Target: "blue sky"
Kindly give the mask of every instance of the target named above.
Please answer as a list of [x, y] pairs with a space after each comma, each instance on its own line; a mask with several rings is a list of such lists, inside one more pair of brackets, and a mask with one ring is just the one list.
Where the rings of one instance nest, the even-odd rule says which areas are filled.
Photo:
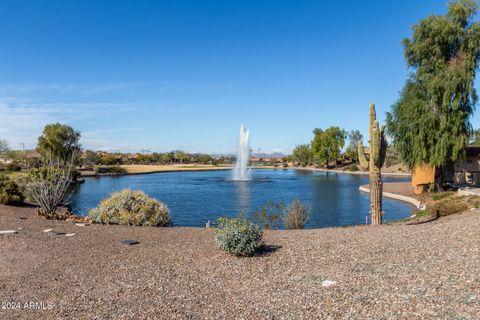
[[[324, 128], [334, 125], [350, 130], [359, 128], [365, 135], [368, 125], [368, 106], [370, 101], [375, 101], [380, 120], [396, 100], [408, 74], [403, 57], [402, 39], [411, 35], [411, 27], [422, 18], [432, 14], [445, 14], [447, 1], [434, 0], [322, 1], [275, 0], [161, 1], [0, 1], [0, 137], [7, 139], [14, 149], [22, 142], [32, 149], [45, 124], [55, 122], [67, 123], [82, 132], [81, 144], [87, 148], [129, 151], [134, 152], [144, 149], [159, 151], [182, 149], [192, 152], [233, 152], [240, 125], [244, 124], [250, 129], [253, 150], [289, 152], [296, 144], [310, 142], [314, 127]], [[479, 117], [475, 116], [473, 126], [479, 127]]]

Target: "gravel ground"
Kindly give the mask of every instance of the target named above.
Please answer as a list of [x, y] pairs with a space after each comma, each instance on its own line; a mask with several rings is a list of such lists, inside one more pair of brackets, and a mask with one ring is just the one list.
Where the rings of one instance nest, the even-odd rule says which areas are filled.
[[[196, 228], [154, 228], [93, 225], [81, 228], [70, 222], [48, 221], [34, 216], [34, 209], [0, 206], [0, 230], [23, 228], [13, 235], [0, 235], [0, 319], [300, 319], [480, 319], [480, 211], [472, 211], [444, 218], [428, 224], [413, 226], [352, 227], [296, 231], [268, 231], [265, 237], [271, 252], [250, 258], [235, 258], [217, 250], [212, 230]], [[77, 233], [72, 237], [53, 237], [41, 232], [46, 228]], [[119, 242], [124, 239], [137, 239], [139, 244], [128, 247]], [[335, 281], [334, 286], [321, 286], [325, 280]]]

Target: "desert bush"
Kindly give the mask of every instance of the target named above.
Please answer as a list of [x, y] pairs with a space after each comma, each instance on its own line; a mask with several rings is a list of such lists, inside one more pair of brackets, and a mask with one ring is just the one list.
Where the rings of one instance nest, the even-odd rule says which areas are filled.
[[21, 202], [24, 198], [23, 195], [20, 190], [18, 185], [13, 181], [8, 178], [8, 177], [4, 175], [0, 175], [0, 203], [3, 204], [12, 204]]
[[439, 211], [440, 216], [445, 216], [461, 212], [467, 210], [469, 207], [462, 197], [449, 197], [437, 202], [430, 206], [429, 207], [430, 211], [433, 212]]
[[95, 173], [98, 174], [125, 174], [126, 172], [126, 170], [118, 165], [113, 165], [111, 166], [103, 166], [95, 167]]
[[219, 218], [217, 221], [218, 225], [215, 229], [216, 241], [220, 248], [221, 249], [236, 256], [252, 256], [255, 252], [258, 249], [262, 246], [263, 242], [262, 243], [263, 231], [259, 226], [251, 223], [247, 220], [243, 218]]
[[310, 213], [311, 209], [300, 201], [299, 199], [294, 199], [290, 205], [284, 209], [283, 218], [285, 229], [303, 229], [308, 220], [308, 217]]
[[255, 212], [254, 217], [256, 221], [262, 225], [264, 229], [273, 229], [277, 228], [281, 220], [282, 216], [282, 212], [285, 206], [283, 202], [277, 203], [273, 201], [268, 201], [259, 211]]
[[93, 220], [99, 223], [110, 224], [136, 225], [139, 226], [157, 226], [161, 227], [170, 226], [172, 223], [167, 206], [163, 203], [149, 197], [143, 191], [134, 191], [126, 189], [121, 191], [112, 193], [109, 198], [103, 199], [97, 207], [90, 210], [89, 215]]
[[39, 215], [46, 217], [48, 219], [58, 219], [62, 217], [57, 212], [58, 207], [61, 206], [67, 205], [71, 190], [70, 187], [74, 184], [72, 179], [75, 175], [72, 171], [72, 166], [63, 166], [59, 160], [50, 159], [45, 162], [42, 167], [31, 172], [29, 181], [26, 186], [26, 192], [28, 197], [39, 207], [38, 211]]
[[123, 168], [117, 165], [115, 165], [110, 167], [110, 173], [119, 174], [125, 174], [126, 172], [127, 171]]
[[6, 165], [6, 170], [9, 171], [13, 172], [20, 171], [21, 171], [21, 166], [17, 163], [10, 163]]
[[435, 201], [437, 201], [451, 197], [455, 195], [455, 193], [451, 191], [446, 191], [448, 192], [441, 192], [432, 194], [432, 199]]
[[357, 165], [356, 164], [352, 164], [349, 168], [349, 171], [354, 172], [359, 171], [359, 169]]

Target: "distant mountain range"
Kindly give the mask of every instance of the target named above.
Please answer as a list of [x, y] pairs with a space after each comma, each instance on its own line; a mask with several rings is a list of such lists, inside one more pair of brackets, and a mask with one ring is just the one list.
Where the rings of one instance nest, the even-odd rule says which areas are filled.
[[286, 157], [286, 155], [280, 152], [274, 152], [272, 153], [253, 153], [252, 155], [253, 157], [268, 158], [279, 158]]

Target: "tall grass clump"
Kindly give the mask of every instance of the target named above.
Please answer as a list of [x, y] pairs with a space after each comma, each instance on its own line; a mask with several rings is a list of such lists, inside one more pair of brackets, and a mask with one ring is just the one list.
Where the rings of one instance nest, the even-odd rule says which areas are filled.
[[163, 203], [147, 196], [144, 192], [126, 189], [121, 191], [112, 193], [109, 198], [102, 200], [98, 206], [90, 210], [88, 216], [98, 223], [109, 224], [116, 224], [140, 226], [148, 226], [163, 227], [170, 226], [172, 223], [168, 207]]
[[263, 244], [262, 240], [263, 236], [263, 231], [259, 226], [251, 223], [247, 220], [243, 218], [219, 218], [217, 221], [218, 225], [215, 229], [216, 241], [220, 248], [220, 249], [236, 256], [252, 256]]
[[283, 220], [285, 229], [303, 229], [308, 220], [309, 215], [311, 210], [311, 208], [304, 204], [298, 199], [294, 199], [290, 205], [284, 209], [283, 216]]

